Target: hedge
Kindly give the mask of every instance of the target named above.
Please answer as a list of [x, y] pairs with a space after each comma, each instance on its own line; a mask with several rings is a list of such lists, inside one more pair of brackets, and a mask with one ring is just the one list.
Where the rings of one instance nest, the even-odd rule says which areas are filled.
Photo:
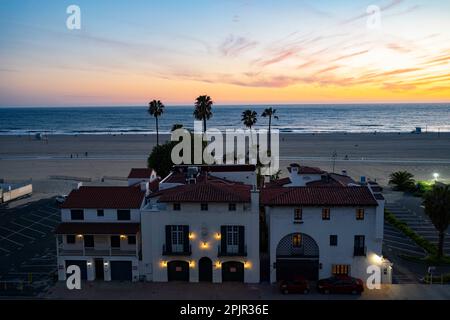
[[410, 238], [418, 245], [427, 251], [431, 255], [436, 255], [438, 251], [437, 247], [429, 241], [424, 238], [418, 234], [413, 230], [404, 222], [400, 220], [392, 213], [385, 209], [385, 218], [387, 222], [399, 230], [404, 234]]

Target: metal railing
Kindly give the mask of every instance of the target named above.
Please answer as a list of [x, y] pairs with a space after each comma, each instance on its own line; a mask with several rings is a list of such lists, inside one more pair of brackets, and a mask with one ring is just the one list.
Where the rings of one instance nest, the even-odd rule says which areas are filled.
[[228, 256], [247, 256], [247, 247], [245, 244], [243, 250], [232, 251], [228, 251], [227, 248], [228, 247], [222, 248], [220, 244], [218, 247], [218, 255], [219, 257]]
[[92, 248], [88, 247], [79, 249], [67, 249], [60, 245], [58, 252], [59, 256], [138, 256], [138, 250], [125, 250], [118, 248]]
[[167, 256], [190, 256], [192, 253], [192, 247], [190, 244], [188, 250], [184, 250], [184, 245], [182, 251], [174, 250], [171, 248], [169, 249], [164, 243], [162, 250], [162, 255]]

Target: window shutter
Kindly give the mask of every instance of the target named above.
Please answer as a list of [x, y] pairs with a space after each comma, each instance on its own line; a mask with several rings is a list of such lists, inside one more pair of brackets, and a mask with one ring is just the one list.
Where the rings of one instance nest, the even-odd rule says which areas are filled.
[[172, 250], [172, 241], [171, 232], [172, 230], [171, 225], [166, 225], [165, 228], [166, 237], [166, 241], [165, 246], [166, 244], [166, 250], [167, 252], [171, 252]]
[[245, 249], [245, 227], [243, 226], [239, 226], [239, 251], [242, 255], [244, 253]]
[[226, 226], [221, 226], [221, 252], [226, 252], [227, 238], [227, 230]]
[[189, 252], [190, 243], [189, 240], [189, 225], [184, 225], [183, 228], [183, 246], [184, 252]]

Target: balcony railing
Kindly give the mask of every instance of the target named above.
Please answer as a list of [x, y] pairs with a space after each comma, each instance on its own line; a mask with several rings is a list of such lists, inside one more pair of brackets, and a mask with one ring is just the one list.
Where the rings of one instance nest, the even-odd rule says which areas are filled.
[[227, 250], [227, 247], [223, 248], [219, 245], [218, 248], [218, 255], [219, 257], [230, 256], [243, 256], [243, 257], [247, 256], [247, 247], [245, 244], [242, 252], [242, 250], [233, 251]]
[[164, 243], [162, 251], [162, 255], [167, 256], [190, 256], [192, 253], [192, 247], [190, 244], [188, 250], [184, 250], [184, 246], [183, 245], [183, 250], [179, 251], [180, 250], [173, 250], [171, 247], [170, 250], [166, 246]]
[[357, 256], [366, 256], [366, 252], [367, 250], [366, 246], [362, 247], [354, 247], [354, 254], [352, 255]]
[[71, 249], [61, 246], [60, 245], [58, 252], [59, 256], [138, 256], [138, 250], [124, 250], [117, 248], [89, 248]]

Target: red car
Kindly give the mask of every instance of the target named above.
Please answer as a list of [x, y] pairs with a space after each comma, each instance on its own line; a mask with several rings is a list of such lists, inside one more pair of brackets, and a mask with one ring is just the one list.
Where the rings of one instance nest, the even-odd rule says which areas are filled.
[[305, 294], [309, 293], [310, 289], [310, 287], [308, 281], [302, 277], [298, 277], [293, 280], [285, 280], [280, 283], [280, 289], [283, 294], [296, 293], [300, 293]]
[[332, 293], [340, 293], [357, 294], [361, 294], [364, 290], [363, 280], [355, 278], [345, 275], [336, 275], [338, 276], [333, 276], [329, 278], [319, 280], [317, 284], [318, 291], [325, 294]]

